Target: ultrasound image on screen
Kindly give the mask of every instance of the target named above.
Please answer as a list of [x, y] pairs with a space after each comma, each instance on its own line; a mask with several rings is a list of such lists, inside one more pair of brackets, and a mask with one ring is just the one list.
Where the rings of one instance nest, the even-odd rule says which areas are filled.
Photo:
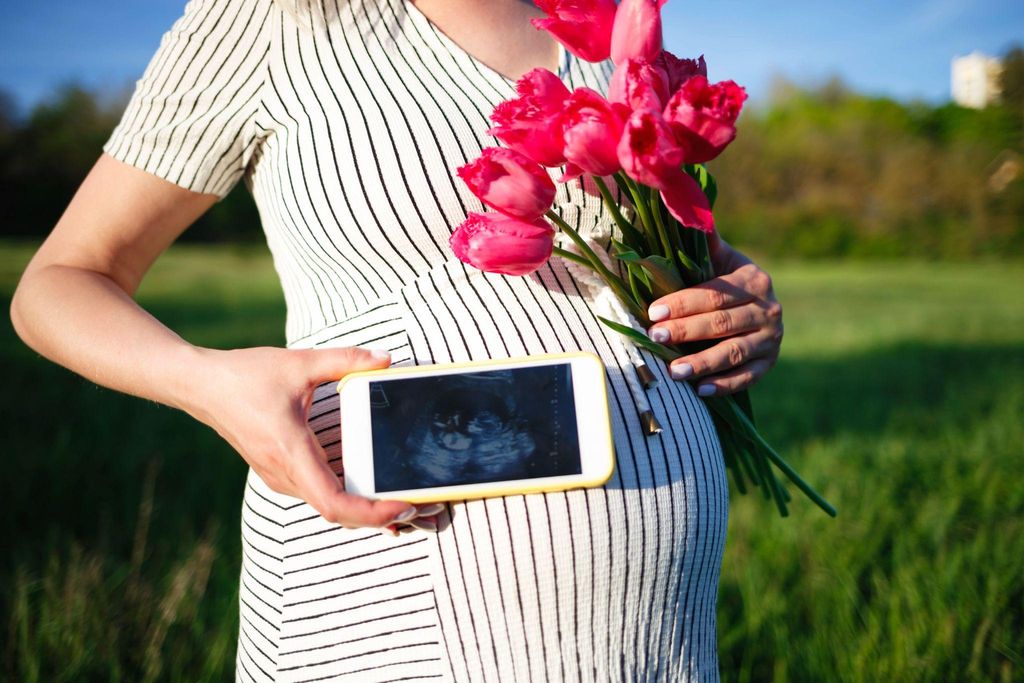
[[370, 382], [370, 396], [375, 486], [381, 492], [577, 474], [582, 472], [570, 364], [555, 365]]

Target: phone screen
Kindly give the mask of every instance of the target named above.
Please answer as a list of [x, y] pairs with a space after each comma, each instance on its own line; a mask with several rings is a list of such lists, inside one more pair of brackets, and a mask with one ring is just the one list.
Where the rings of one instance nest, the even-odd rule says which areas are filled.
[[563, 364], [373, 381], [369, 385], [375, 491], [385, 492], [577, 474], [582, 474], [571, 364]]

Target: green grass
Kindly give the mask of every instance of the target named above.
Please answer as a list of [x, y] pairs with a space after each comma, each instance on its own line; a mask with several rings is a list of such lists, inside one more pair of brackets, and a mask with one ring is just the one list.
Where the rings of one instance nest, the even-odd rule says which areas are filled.
[[[723, 681], [1024, 681], [1024, 390], [1024, 267], [1016, 264], [776, 264], [771, 268], [786, 311], [786, 339], [780, 365], [753, 393], [760, 426], [773, 443], [841, 512], [833, 521], [798, 497], [785, 521], [762, 499], [734, 496], [719, 605], [719, 633]], [[1, 676], [16, 681], [143, 680], [225, 680], [231, 678], [237, 625], [238, 521], [244, 466], [210, 430], [171, 410], [97, 388], [40, 358], [20, 344], [5, 321], [0, 329], [0, 371], [8, 387], [0, 397], [4, 425], [0, 575]], [[282, 343], [283, 307], [269, 259], [248, 251], [175, 248], [161, 259], [139, 293], [143, 305], [190, 340], [219, 347]], [[0, 249], [0, 292], [8, 299], [30, 250], [9, 245]]]

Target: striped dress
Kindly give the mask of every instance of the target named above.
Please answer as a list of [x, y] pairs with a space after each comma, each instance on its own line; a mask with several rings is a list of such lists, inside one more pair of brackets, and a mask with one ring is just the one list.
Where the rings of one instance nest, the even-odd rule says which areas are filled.
[[[530, 277], [481, 274], [454, 259], [447, 238], [468, 212], [484, 209], [453, 172], [496, 141], [486, 134], [493, 105], [514, 95], [514, 83], [465, 52], [406, 0], [315, 0], [288, 11], [270, 0], [192, 0], [162, 41], [105, 150], [111, 156], [196, 192], [224, 195], [241, 179], [254, 196], [287, 303], [287, 340], [291, 349], [360, 345], [390, 351], [396, 366], [587, 349], [606, 362], [617, 459], [615, 474], [604, 488], [452, 502], [441, 515], [442, 531], [388, 537], [372, 529], [348, 530], [327, 522], [303, 501], [274, 492], [250, 470], [245, 491], [241, 530], [243, 546], [236, 676], [240, 681], [502, 681], [717, 680], [716, 596], [727, 521], [727, 490], [720, 447], [706, 410], [686, 383], [672, 381], [658, 359], [644, 355], [661, 382], [646, 395], [665, 431], [657, 436], [643, 435], [616, 337], [596, 319], [590, 295], [557, 258]], [[584, 233], [609, 221], [598, 199], [577, 182], [559, 187], [554, 210]], [[317, 389], [309, 419], [332, 465], [341, 472], [339, 406], [330, 384]], [[604, 92], [612, 65], [587, 63], [560, 49], [559, 75], [570, 88], [583, 85]]]

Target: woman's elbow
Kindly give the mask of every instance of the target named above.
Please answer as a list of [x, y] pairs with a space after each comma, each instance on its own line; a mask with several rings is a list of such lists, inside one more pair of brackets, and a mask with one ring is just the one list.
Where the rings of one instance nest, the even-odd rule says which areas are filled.
[[13, 329], [19, 338], [28, 346], [32, 347], [29, 321], [31, 317], [31, 297], [27, 290], [31, 288], [32, 273], [24, 273], [13, 294], [9, 308], [9, 314]]

